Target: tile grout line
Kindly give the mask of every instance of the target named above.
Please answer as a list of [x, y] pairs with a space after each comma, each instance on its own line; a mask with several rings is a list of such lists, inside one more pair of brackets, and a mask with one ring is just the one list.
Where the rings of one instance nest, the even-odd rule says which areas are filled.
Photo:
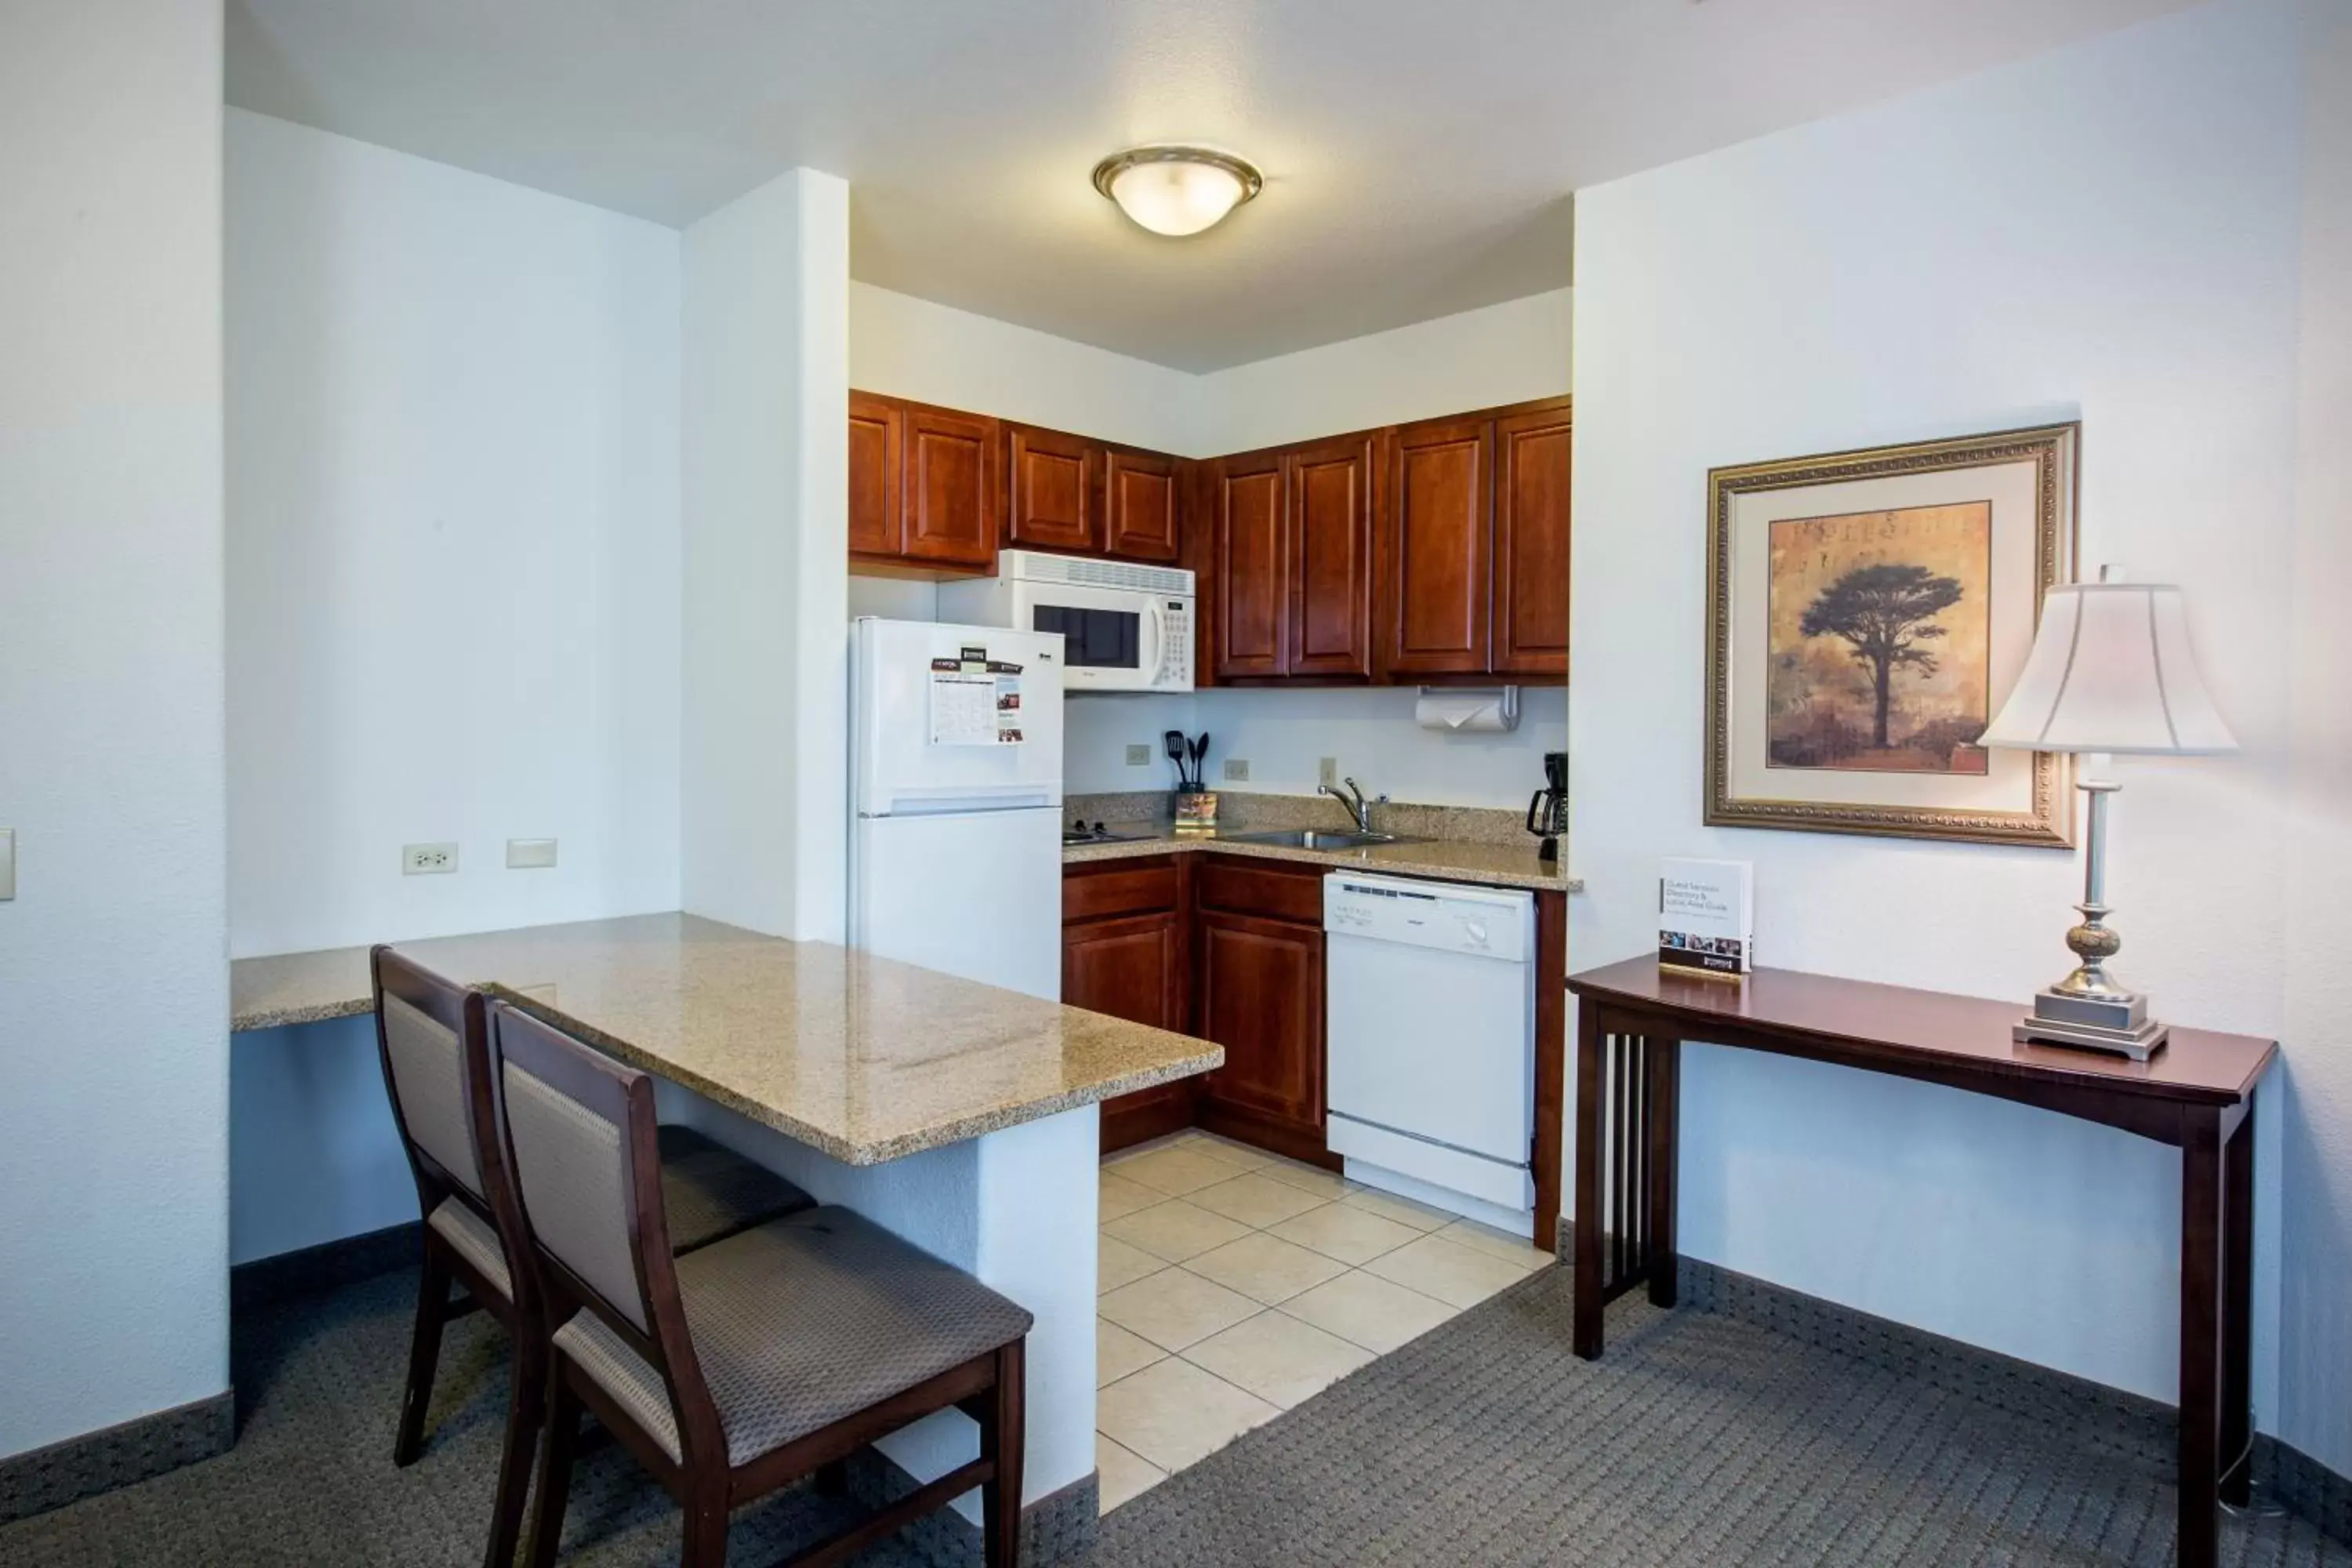
[[[1360, 1342], [1285, 1310], [1286, 1304], [1360, 1273], [1444, 1312], [1444, 1322], [1468, 1310], [1404, 1282], [1370, 1272], [1370, 1266], [1427, 1239], [1443, 1240], [1451, 1248], [1475, 1258], [1496, 1258], [1517, 1266], [1518, 1260], [1444, 1236], [1456, 1226], [1475, 1224], [1458, 1216], [1447, 1216], [1427, 1228], [1381, 1212], [1367, 1205], [1348, 1205], [1346, 1200], [1364, 1192], [1392, 1204], [1402, 1202], [1423, 1214], [1435, 1211], [1340, 1178], [1342, 1189], [1337, 1193], [1284, 1180], [1278, 1169], [1290, 1169], [1323, 1177], [1329, 1173], [1275, 1156], [1256, 1156], [1246, 1165], [1220, 1153], [1226, 1146], [1192, 1129], [1120, 1153], [1098, 1167], [1104, 1176], [1118, 1176], [1119, 1165], [1165, 1151], [1197, 1149], [1203, 1158], [1228, 1165], [1232, 1173], [1202, 1183], [1181, 1193], [1170, 1193], [1131, 1175], [1118, 1178], [1150, 1195], [1150, 1201], [1098, 1223], [1098, 1236], [1151, 1258], [1158, 1266], [1107, 1291], [1098, 1290], [1097, 1323], [1113, 1326], [1157, 1352], [1153, 1359], [1097, 1387], [1098, 1410], [1103, 1393], [1173, 1362], [1255, 1404], [1282, 1414], [1314, 1396], [1314, 1390], [1287, 1404], [1240, 1384], [1193, 1358], [1192, 1352], [1271, 1314], [1328, 1338], [1375, 1362], [1402, 1346], [1382, 1350]], [[1172, 1349], [1102, 1314], [1098, 1303], [1108, 1295], [1166, 1275], [1171, 1270], [1241, 1299], [1253, 1309], [1245, 1315], [1191, 1342], [1182, 1349]], [[1339, 1272], [1270, 1304], [1189, 1267], [1199, 1258], [1260, 1236], [1339, 1267]], [[1356, 1263], [1276, 1233], [1276, 1227], [1340, 1205], [1413, 1233]], [[1170, 1259], [1112, 1233], [1109, 1226], [1176, 1202], [1236, 1227], [1240, 1233], [1181, 1258]], [[1255, 1174], [1315, 1200], [1308, 1206], [1260, 1225], [1193, 1201], [1198, 1194]], [[1155, 1478], [1131, 1497], [1190, 1466], [1166, 1468], [1137, 1452], [1097, 1425], [1097, 1436], [1145, 1468]], [[1493, 1237], [1509, 1241], [1509, 1233], [1481, 1227]], [[1543, 1265], [1539, 1261], [1519, 1268], [1522, 1276]], [[1531, 1245], [1527, 1250], [1542, 1258]]]

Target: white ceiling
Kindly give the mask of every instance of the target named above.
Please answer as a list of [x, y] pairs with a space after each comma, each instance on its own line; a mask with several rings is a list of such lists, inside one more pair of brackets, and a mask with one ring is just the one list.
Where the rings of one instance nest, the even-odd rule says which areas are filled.
[[[1570, 280], [1572, 190], [1934, 83], [2182, 6], [2188, 0], [229, 0], [229, 102], [678, 226], [796, 164], [842, 174], [853, 184], [853, 273], [863, 280], [1191, 371], [1213, 369], [1559, 287]], [[1245, 153], [1266, 171], [1265, 194], [1205, 237], [1171, 241], [1138, 230], [1090, 188], [1090, 166], [1111, 150], [1150, 140], [1205, 140]]]

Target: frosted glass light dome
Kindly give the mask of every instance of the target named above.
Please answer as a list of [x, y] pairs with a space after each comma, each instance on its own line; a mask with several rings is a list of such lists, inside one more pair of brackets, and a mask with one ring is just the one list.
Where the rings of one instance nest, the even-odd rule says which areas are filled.
[[1133, 149], [1105, 159], [1094, 171], [1094, 185], [1139, 226], [1162, 236], [1181, 237], [1202, 232], [1223, 219], [1233, 208], [1255, 196], [1263, 186], [1262, 174], [1244, 159], [1212, 149], [1190, 146], [1159, 145]]

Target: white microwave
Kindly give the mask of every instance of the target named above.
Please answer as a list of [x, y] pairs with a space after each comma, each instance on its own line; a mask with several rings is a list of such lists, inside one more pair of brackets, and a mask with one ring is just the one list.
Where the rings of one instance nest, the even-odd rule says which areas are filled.
[[1194, 689], [1195, 578], [1190, 570], [1014, 550], [1001, 551], [996, 578], [942, 584], [938, 596], [942, 621], [1061, 634], [1065, 640], [1063, 679], [1066, 691], [1189, 692]]

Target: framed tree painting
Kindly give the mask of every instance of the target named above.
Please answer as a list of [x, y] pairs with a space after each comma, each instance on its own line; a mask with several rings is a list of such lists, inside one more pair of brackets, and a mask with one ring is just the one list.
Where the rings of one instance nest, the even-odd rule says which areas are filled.
[[1974, 743], [2008, 695], [2032, 645], [2044, 589], [2073, 575], [2078, 424], [2064, 425], [1711, 469], [1706, 787], [1706, 824], [2069, 847], [2074, 837], [2065, 759], [2054, 754], [1987, 751]]

